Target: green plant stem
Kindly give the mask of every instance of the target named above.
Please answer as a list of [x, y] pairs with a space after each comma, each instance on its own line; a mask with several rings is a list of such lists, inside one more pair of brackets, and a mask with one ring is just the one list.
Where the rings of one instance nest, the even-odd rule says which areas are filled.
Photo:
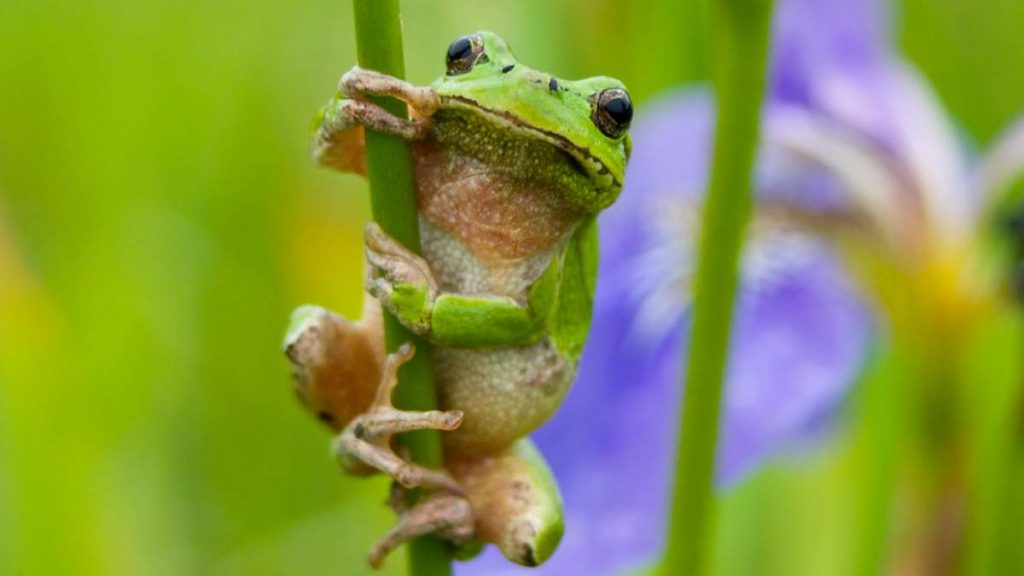
[[[366, 130], [366, 152], [373, 218], [383, 230], [414, 252], [420, 253], [420, 244], [412, 159], [408, 145], [400, 138]], [[354, 0], [354, 15], [358, 60], [361, 67], [403, 78], [405, 74], [398, 0]], [[412, 334], [391, 315], [385, 315], [385, 330], [387, 349], [392, 352], [402, 343], [412, 341], [416, 346], [416, 356], [401, 368], [394, 399], [396, 406], [409, 410], [432, 410], [437, 406], [429, 344]], [[436, 576], [451, 574], [450, 556], [444, 543], [438, 538], [429, 536], [416, 539], [409, 545], [409, 574], [416, 576]], [[440, 436], [436, 431], [417, 431], [400, 436], [399, 440], [416, 463], [431, 467], [441, 467], [443, 463]], [[376, 102], [394, 114], [404, 117], [407, 113], [405, 104], [394, 99], [381, 99]]]
[[663, 564], [663, 574], [692, 576], [707, 573], [713, 554], [713, 480], [722, 384], [729, 350], [732, 307], [738, 281], [738, 263], [751, 204], [751, 185], [765, 75], [772, 0], [715, 0], [710, 14], [714, 61], [712, 74], [718, 105], [714, 150], [707, 200], [704, 211], [698, 270], [695, 283], [695, 300], [677, 457], [669, 536]]

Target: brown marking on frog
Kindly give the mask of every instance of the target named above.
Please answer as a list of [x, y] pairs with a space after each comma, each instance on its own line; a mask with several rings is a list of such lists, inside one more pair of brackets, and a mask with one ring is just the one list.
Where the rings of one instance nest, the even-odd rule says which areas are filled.
[[547, 183], [531, 180], [530, 173], [519, 177], [508, 171], [496, 170], [486, 162], [443, 146], [432, 140], [415, 143], [415, 165], [420, 213], [434, 225], [455, 235], [475, 255], [485, 261], [519, 259], [533, 255], [557, 243], [580, 218], [580, 214], [567, 206], [560, 190]]

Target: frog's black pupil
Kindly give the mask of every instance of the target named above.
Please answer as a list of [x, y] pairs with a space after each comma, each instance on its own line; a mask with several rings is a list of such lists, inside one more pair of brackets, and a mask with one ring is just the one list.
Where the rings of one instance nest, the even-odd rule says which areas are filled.
[[610, 100], [605, 103], [605, 109], [609, 116], [619, 125], [626, 125], [632, 120], [632, 109], [631, 102], [626, 97], [618, 97]]
[[447, 61], [450, 63], [469, 58], [472, 54], [472, 43], [468, 37], [461, 37], [452, 43], [447, 52]]

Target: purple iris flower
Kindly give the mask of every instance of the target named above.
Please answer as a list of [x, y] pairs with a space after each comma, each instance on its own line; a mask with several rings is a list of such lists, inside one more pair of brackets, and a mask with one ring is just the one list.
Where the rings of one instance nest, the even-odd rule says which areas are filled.
[[[891, 51], [886, 6], [876, 0], [779, 0], [774, 23], [770, 93], [766, 103], [756, 179], [758, 204], [743, 259], [718, 449], [717, 484], [720, 489], [738, 481], [768, 459], [819, 440], [858, 375], [875, 329], [875, 316], [830, 241], [838, 230], [852, 230], [885, 257], [911, 262], [925, 254], [960, 254], [976, 232], [989, 195], [1020, 173], [1024, 162], [1024, 122], [1012, 129], [986, 161], [972, 173], [960, 142], [929, 88]], [[557, 416], [534, 436], [562, 485], [566, 509], [566, 535], [559, 550], [543, 567], [527, 571], [507, 563], [493, 550], [458, 569], [462, 574], [611, 574], [650, 563], [660, 549], [666, 525], [690, 306], [689, 299], [714, 122], [714, 101], [706, 88], [673, 92], [646, 106], [632, 130], [634, 149], [622, 198], [601, 216], [601, 264], [592, 329], [575, 385]]]

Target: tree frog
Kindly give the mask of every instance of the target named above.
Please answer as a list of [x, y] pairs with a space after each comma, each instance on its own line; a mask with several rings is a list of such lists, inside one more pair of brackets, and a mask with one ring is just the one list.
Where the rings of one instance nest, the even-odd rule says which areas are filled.
[[[436, 533], [470, 549], [492, 542], [513, 562], [533, 566], [546, 561], [564, 533], [561, 498], [550, 470], [527, 436], [554, 414], [571, 384], [589, 326], [597, 269], [596, 215], [619, 196], [630, 151], [631, 98], [621, 82], [603, 76], [568, 82], [518, 63], [504, 39], [485, 30], [457, 39], [446, 51], [446, 74], [426, 88], [355, 66], [340, 79], [339, 91], [315, 120], [313, 155], [319, 163], [339, 170], [365, 174], [364, 129], [374, 130], [408, 139], [413, 155], [423, 256], [413, 253], [371, 222], [365, 232], [367, 300], [363, 319], [354, 323], [321, 308], [305, 306], [295, 311], [283, 346], [292, 363], [301, 402], [337, 433], [333, 446], [344, 470], [355, 473], [384, 472], [404, 487], [424, 487], [429, 495], [407, 509], [394, 499], [400, 520], [370, 551], [369, 560], [375, 567], [399, 544], [425, 533]], [[389, 356], [384, 352], [380, 306], [435, 346], [435, 378], [441, 411], [407, 412], [391, 406], [391, 392], [397, 384], [397, 368], [414, 353], [408, 344]], [[424, 469], [395, 452], [392, 435], [418, 429], [443, 430], [445, 469]], [[368, 100], [382, 95], [406, 102], [409, 118], [395, 116]]]

